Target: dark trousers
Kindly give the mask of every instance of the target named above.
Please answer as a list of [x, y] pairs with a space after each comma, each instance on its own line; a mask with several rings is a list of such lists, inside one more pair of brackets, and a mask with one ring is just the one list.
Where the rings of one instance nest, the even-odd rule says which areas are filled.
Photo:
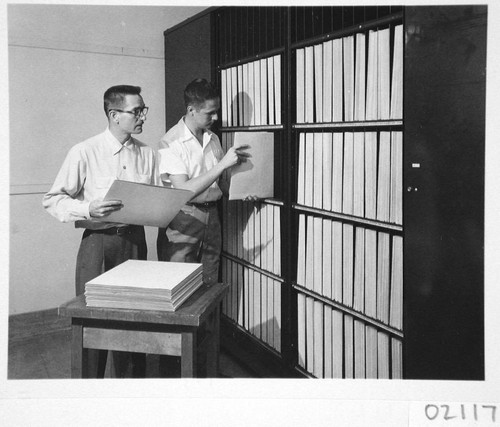
[[[147, 260], [147, 247], [145, 237], [144, 228], [139, 226], [128, 226], [124, 228], [113, 228], [105, 230], [85, 230], [82, 239], [77, 257], [76, 270], [76, 295], [84, 294], [85, 289], [85, 283], [114, 267], [129, 259]], [[112, 352], [116, 377], [125, 377], [130, 360], [132, 363], [132, 377], [145, 377], [145, 354], [122, 352]], [[104, 377], [108, 351], [104, 350], [98, 350], [88, 349], [88, 369], [90, 378], [100, 378]]]

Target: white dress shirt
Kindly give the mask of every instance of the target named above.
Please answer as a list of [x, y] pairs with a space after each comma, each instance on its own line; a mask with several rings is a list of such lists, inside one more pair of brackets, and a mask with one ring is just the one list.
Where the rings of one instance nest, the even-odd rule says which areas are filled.
[[162, 185], [158, 174], [154, 149], [131, 137], [123, 145], [114, 137], [108, 128], [102, 133], [73, 146], [68, 153], [51, 189], [44, 197], [42, 202], [45, 209], [52, 215], [63, 222], [69, 222], [76, 221], [76, 227], [101, 228], [120, 224], [106, 223], [92, 219], [89, 213], [90, 202], [104, 197], [112, 183], [116, 179], [155, 185]]
[[[197, 177], [212, 169], [223, 157], [223, 152], [217, 135], [210, 131], [205, 131], [203, 135], [203, 147], [199, 142], [186, 125], [183, 118], [164, 135], [159, 144], [159, 172], [162, 179], [166, 181], [170, 175], [187, 175], [189, 180]], [[210, 187], [196, 197], [193, 201], [197, 203], [211, 202], [221, 198], [222, 194], [216, 180]]]

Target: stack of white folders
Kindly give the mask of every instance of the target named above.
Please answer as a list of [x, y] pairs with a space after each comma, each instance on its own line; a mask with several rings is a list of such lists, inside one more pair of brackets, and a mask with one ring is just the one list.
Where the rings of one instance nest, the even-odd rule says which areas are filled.
[[86, 283], [85, 288], [85, 298], [87, 306], [94, 307], [174, 311], [194, 293], [202, 284], [202, 265], [195, 263], [186, 263], [151, 261], [128, 260]]

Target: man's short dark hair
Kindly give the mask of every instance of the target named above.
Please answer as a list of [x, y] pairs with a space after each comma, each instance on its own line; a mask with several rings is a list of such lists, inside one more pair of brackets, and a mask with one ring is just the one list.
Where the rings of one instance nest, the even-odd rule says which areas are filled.
[[197, 108], [201, 107], [207, 100], [211, 100], [218, 99], [219, 95], [217, 90], [213, 84], [204, 79], [196, 79], [189, 83], [186, 87], [184, 91], [184, 99], [186, 108], [191, 105]]
[[113, 86], [106, 90], [104, 94], [104, 110], [107, 117], [111, 109], [115, 108], [122, 108], [126, 95], [140, 95], [141, 91], [141, 87], [128, 85], [116, 85], [118, 86]]

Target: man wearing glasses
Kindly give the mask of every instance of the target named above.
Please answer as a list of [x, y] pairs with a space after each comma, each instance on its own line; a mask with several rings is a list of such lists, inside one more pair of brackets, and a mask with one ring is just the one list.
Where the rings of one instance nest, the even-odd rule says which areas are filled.
[[[124, 85], [110, 87], [104, 94], [104, 110], [109, 124], [105, 131], [72, 147], [67, 155], [51, 189], [43, 198], [43, 206], [52, 215], [62, 222], [75, 222], [75, 227], [84, 229], [83, 235], [76, 262], [76, 295], [84, 294], [85, 283], [117, 265], [129, 259], [147, 259], [147, 250], [144, 227], [104, 221], [111, 212], [121, 209], [122, 205], [120, 200], [102, 201], [112, 183], [116, 179], [148, 184], [161, 185], [157, 169], [154, 150], [131, 136], [141, 133], [148, 109], [144, 104], [140, 87]], [[133, 354], [126, 357], [122, 353], [114, 352], [113, 357], [117, 376], [123, 376], [127, 368], [128, 358], [132, 358], [132, 376], [143, 377], [145, 373], [145, 354]], [[107, 351], [89, 351], [89, 377], [103, 377]]]

